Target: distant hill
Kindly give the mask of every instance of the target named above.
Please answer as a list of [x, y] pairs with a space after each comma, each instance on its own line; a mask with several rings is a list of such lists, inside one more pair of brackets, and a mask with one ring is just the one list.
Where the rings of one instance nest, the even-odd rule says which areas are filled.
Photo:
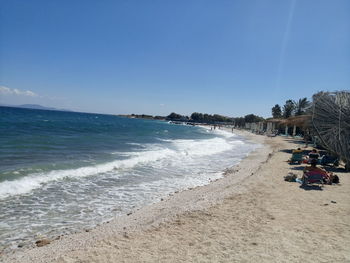
[[33, 104], [14, 105], [0, 104], [0, 106], [12, 107], [21, 108], [34, 109], [43, 110], [47, 110], [64, 111], [70, 111], [72, 110], [63, 109], [59, 109], [51, 107], [46, 107], [41, 105]]
[[49, 110], [58, 110], [55, 108], [51, 107], [47, 107], [35, 104], [22, 104], [24, 105], [20, 105], [16, 107], [25, 108], [34, 109]]

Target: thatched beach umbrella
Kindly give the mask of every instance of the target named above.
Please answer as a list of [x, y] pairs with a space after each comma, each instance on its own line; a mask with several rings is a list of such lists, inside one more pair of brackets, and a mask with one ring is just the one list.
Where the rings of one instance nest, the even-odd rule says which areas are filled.
[[284, 125], [286, 128], [286, 132], [287, 134], [288, 127], [293, 127], [293, 136], [297, 135], [296, 134], [296, 128], [298, 127], [304, 131], [305, 131], [310, 128], [311, 124], [311, 116], [309, 115], [302, 115], [298, 116], [293, 116], [286, 119], [281, 120], [280, 124]]
[[302, 115], [298, 116], [294, 116], [290, 117], [287, 119], [283, 121], [283, 124], [290, 126], [296, 126], [305, 129], [305, 128], [309, 128], [311, 125], [311, 116], [309, 115]]
[[274, 118], [276, 119], [270, 118], [272, 119], [268, 119], [265, 121], [266, 125], [266, 130], [267, 134], [271, 134], [275, 133], [276, 127], [280, 126], [279, 125], [283, 120], [284, 119], [280, 119]]
[[314, 95], [314, 98], [312, 110], [312, 124], [316, 133], [319, 137], [323, 146], [331, 152], [341, 157], [346, 163], [347, 169], [350, 169], [350, 92], [343, 91], [341, 92], [321, 92]]

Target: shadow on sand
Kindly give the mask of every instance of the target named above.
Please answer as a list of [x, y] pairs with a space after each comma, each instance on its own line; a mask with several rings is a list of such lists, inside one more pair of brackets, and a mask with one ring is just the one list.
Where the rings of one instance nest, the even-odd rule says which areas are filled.
[[341, 167], [327, 166], [322, 166], [322, 168], [329, 172], [338, 173], [346, 173], [348, 172], [344, 169], [346, 168]]
[[289, 168], [292, 170], [303, 171], [305, 167], [303, 166], [296, 166]]
[[306, 191], [315, 190], [319, 191], [323, 191], [323, 188], [321, 186], [317, 185], [300, 185], [300, 188], [305, 190]]
[[281, 152], [292, 154], [292, 149], [283, 149], [281, 150], [278, 151]]
[[[340, 167], [329, 166], [323, 165], [317, 165], [317, 167], [319, 167], [327, 171], [328, 172], [332, 172], [336, 174], [338, 174], [347, 173], [345, 169], [346, 168]], [[291, 170], [302, 171], [304, 170], [306, 166], [309, 166], [309, 164], [307, 164], [303, 166], [299, 164], [295, 163], [294, 164], [288, 164], [293, 167], [290, 167]]]
[[[305, 141], [299, 138], [300, 139], [296, 138], [284, 138], [284, 140], [290, 142], [301, 145], [305, 145]], [[312, 146], [312, 143], [307, 144], [310, 146]]]

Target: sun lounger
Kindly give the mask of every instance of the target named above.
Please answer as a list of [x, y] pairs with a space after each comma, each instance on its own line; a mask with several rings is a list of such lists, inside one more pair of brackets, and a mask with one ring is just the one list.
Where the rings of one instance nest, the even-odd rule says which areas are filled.
[[303, 179], [302, 184], [305, 185], [309, 184], [318, 183], [323, 185], [325, 181], [326, 179], [327, 181], [327, 175], [318, 172], [310, 171], [312, 172], [305, 173]]
[[335, 167], [339, 165], [339, 161], [337, 157], [332, 156], [328, 155], [323, 155], [319, 161], [320, 164], [323, 165], [330, 165], [335, 166]]
[[300, 164], [300, 162], [301, 164], [303, 160], [303, 156], [302, 152], [294, 152], [293, 151], [292, 156], [289, 163], [291, 164], [296, 163]]
[[274, 133], [268, 133], [267, 136], [270, 137], [275, 137], [278, 136]]

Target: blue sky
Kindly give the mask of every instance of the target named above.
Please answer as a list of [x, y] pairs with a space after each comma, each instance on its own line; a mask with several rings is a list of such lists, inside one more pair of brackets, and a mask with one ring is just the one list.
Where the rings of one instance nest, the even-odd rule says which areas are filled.
[[81, 111], [118, 114], [139, 113], [166, 115], [173, 111], [183, 114], [190, 114], [195, 111], [233, 116], [240, 116], [252, 113], [266, 117], [271, 116], [271, 109], [276, 103], [283, 104], [288, 99], [307, 97], [320, 90], [350, 90], [350, 1], [346, 0], [201, 0], [99, 1], [86, 0], [82, 1], [56, 0], [49, 1], [1, 0], [0, 23], [0, 103], [15, 104], [32, 103]]

